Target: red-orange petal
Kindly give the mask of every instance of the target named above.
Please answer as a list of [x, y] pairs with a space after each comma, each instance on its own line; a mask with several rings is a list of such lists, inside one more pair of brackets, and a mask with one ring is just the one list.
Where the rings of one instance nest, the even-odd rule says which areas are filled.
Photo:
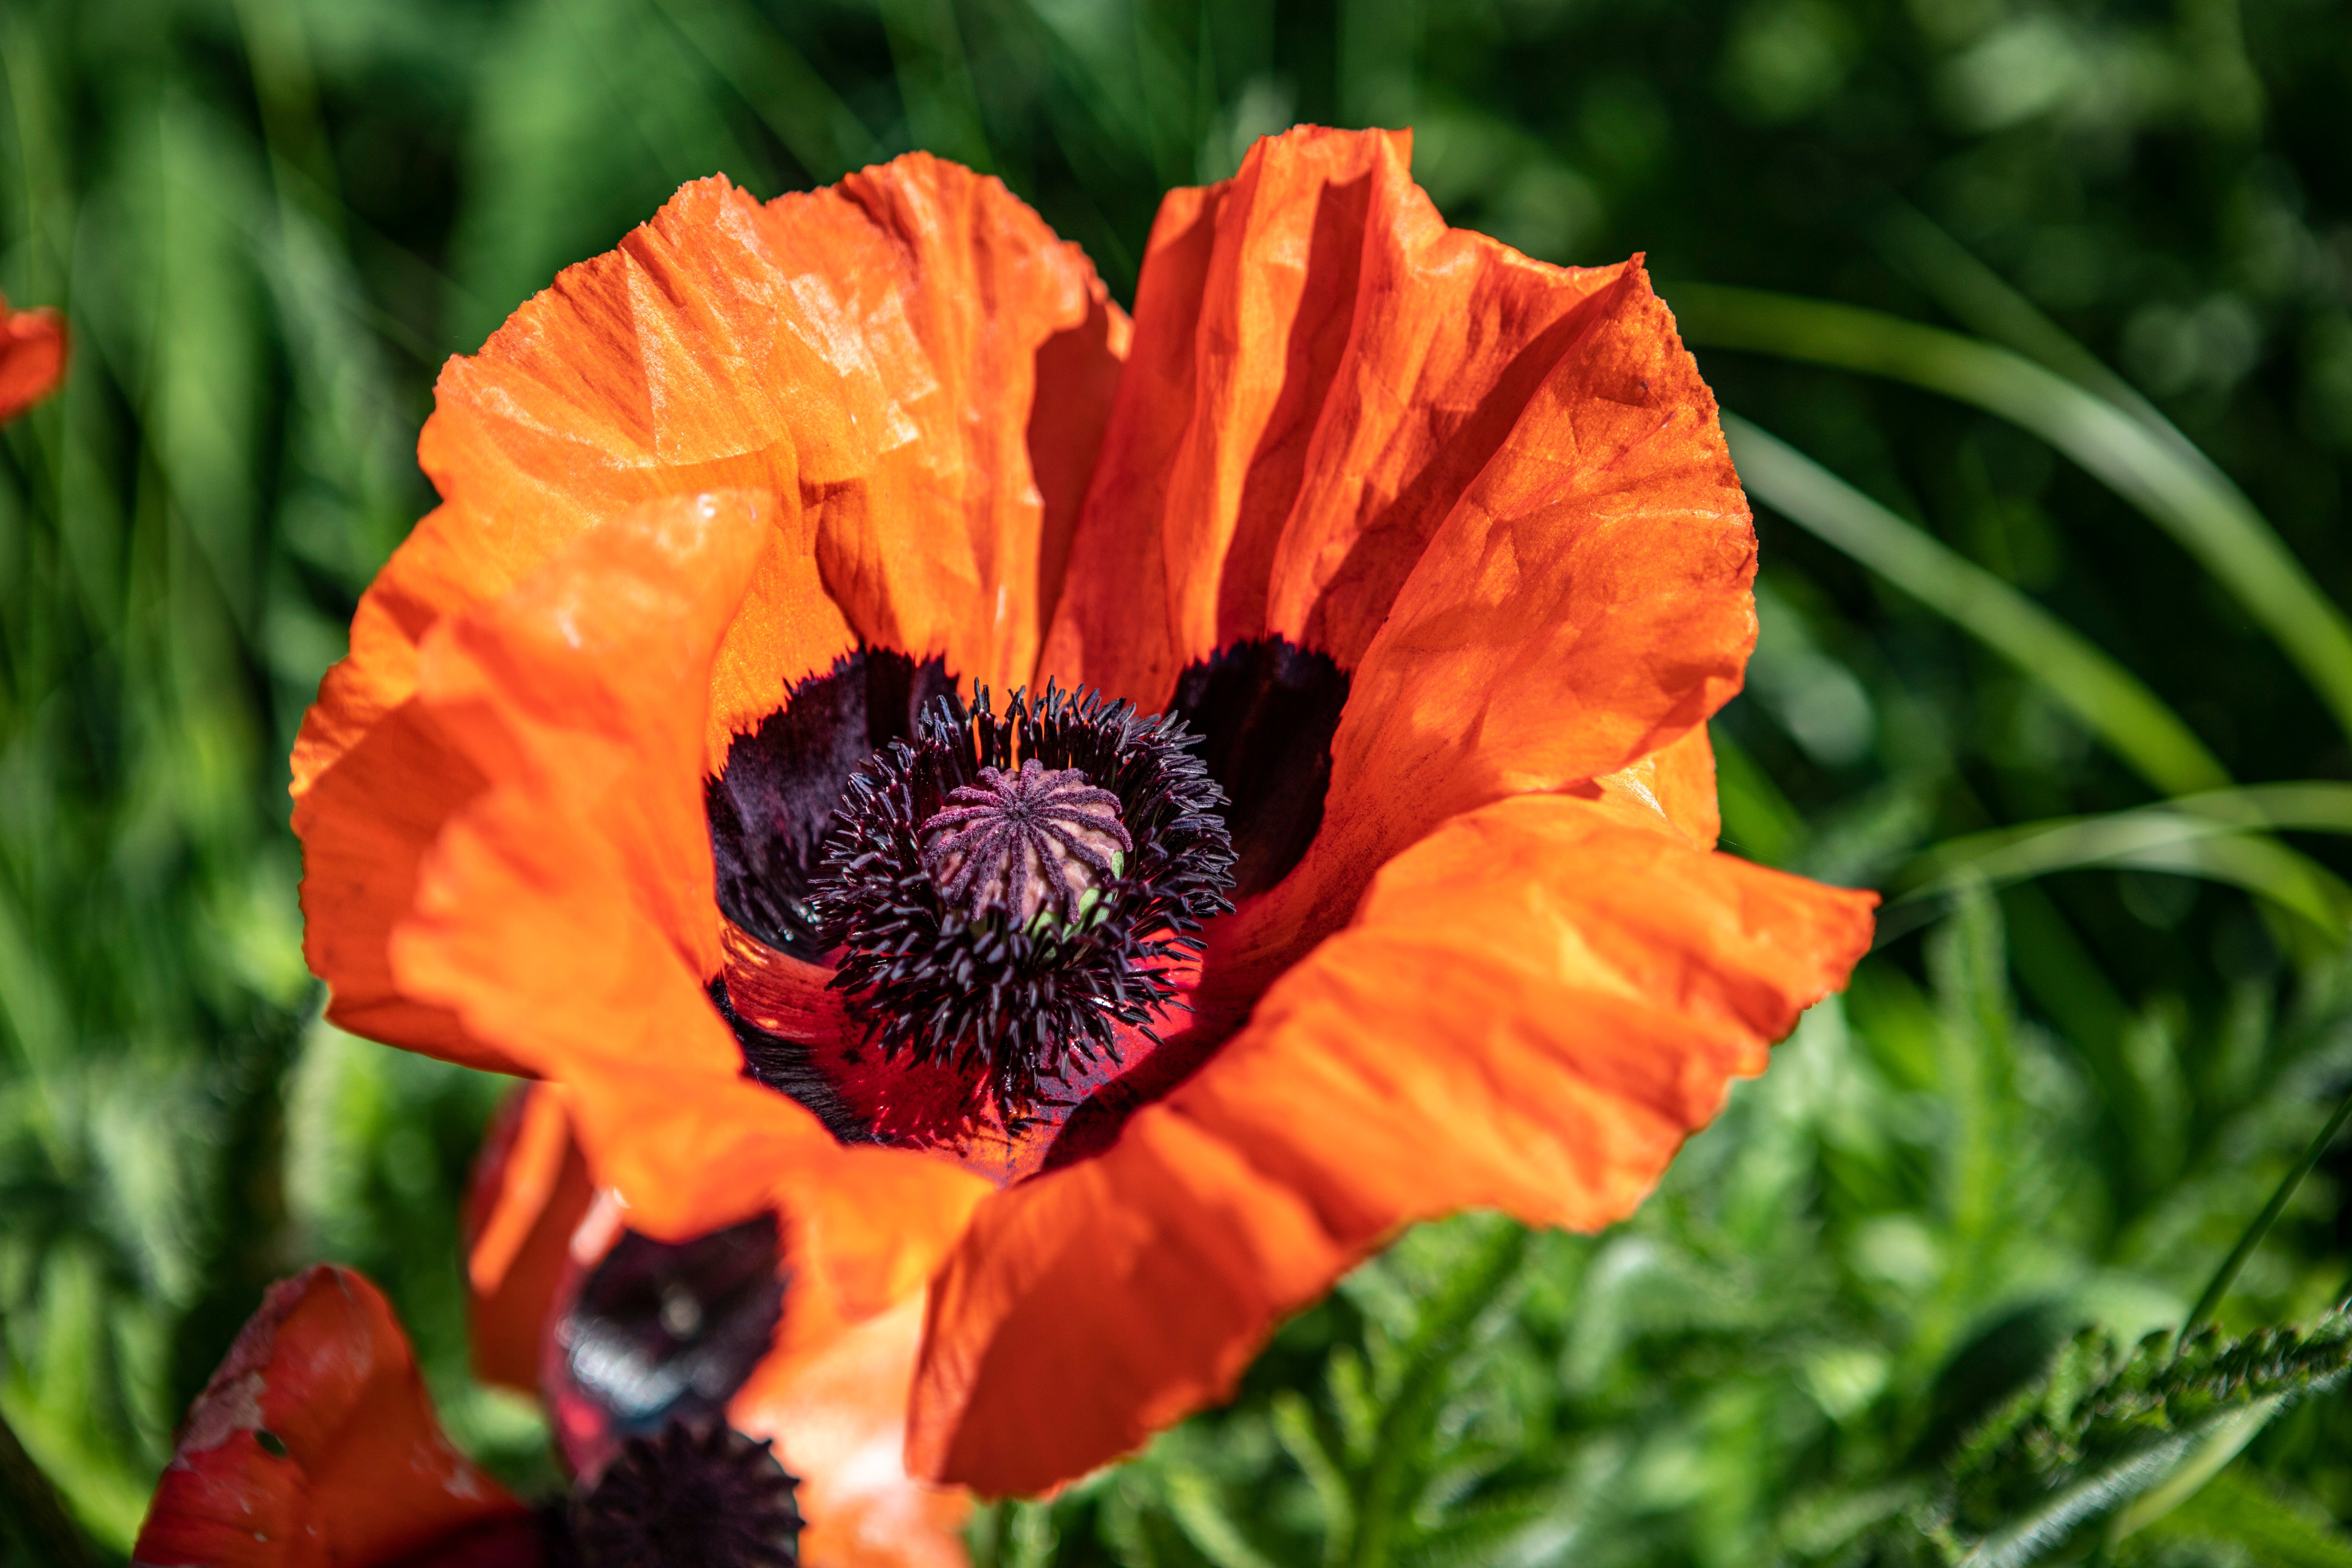
[[441, 1433], [406, 1340], [385, 1300], [365, 1279], [346, 1269], [321, 1265], [273, 1287], [190, 1412], [133, 1551], [134, 1562], [149, 1564], [205, 1564], [207, 1568], [382, 1568], [413, 1554], [473, 1552], [481, 1568], [537, 1568], [537, 1537], [521, 1505], [461, 1456]]
[[472, 356], [450, 361], [419, 454], [443, 498], [362, 599], [349, 658], [331, 674], [297, 743], [296, 795], [414, 692], [420, 640], [442, 619], [502, 594], [578, 533], [648, 499], [676, 492], [740, 487], [773, 499], [782, 555], [817, 564], [758, 583], [717, 675], [707, 752], [715, 764], [731, 733], [774, 708], [784, 683], [822, 668], [852, 635], [920, 656], [942, 652], [960, 673], [1001, 687], [1025, 681], [1103, 419], [1126, 324], [1086, 259], [995, 180], [917, 153], [821, 190], [759, 204], [719, 176], [688, 184], [614, 251], [567, 269]]
[[593, 1188], [571, 1131], [560, 1090], [548, 1085], [521, 1085], [503, 1103], [477, 1157], [465, 1216], [470, 1346], [477, 1376], [529, 1394], [537, 1392], [541, 1342], [550, 1331], [557, 1291], [565, 1272], [570, 1240], [593, 1199]]
[[[1427, 552], [1473, 545], [1457, 510], [1516, 479], [1516, 491], [1624, 486], [1627, 452], [1645, 412], [1672, 426], [1713, 423], [1713, 406], [1667, 327], [1654, 363], [1674, 372], [1664, 383], [1615, 374], [1613, 337], [1655, 331], [1660, 321], [1627, 290], [1633, 266], [1568, 269], [1534, 261], [1482, 235], [1449, 228], [1409, 175], [1410, 133], [1302, 128], [1257, 143], [1233, 181], [1169, 194], [1149, 244], [1138, 295], [1135, 340], [1074, 552], [1071, 577], [1047, 648], [1045, 668], [1159, 708], [1183, 666], [1236, 640], [1273, 634], [1326, 651], [1352, 670]], [[1719, 437], [1697, 459], [1738, 500]]]
[[1202, 1016], [1242, 1008], [1264, 984], [1347, 919], [1377, 867], [1448, 816], [1517, 792], [1565, 789], [1668, 753], [1697, 787], [1670, 786], [1696, 837], [1711, 837], [1702, 740], [1673, 752], [1737, 690], [1753, 636], [1754, 532], [1708, 392], [1639, 264], [1569, 269], [1534, 261], [1486, 237], [1447, 227], [1408, 174], [1409, 137], [1301, 128], [1258, 144], [1232, 182], [1170, 195], [1153, 235], [1139, 291], [1135, 338], [1042, 668], [1158, 708], [1183, 666], [1238, 639], [1273, 634], [1330, 653], [1351, 676], [1319, 837], [1288, 880], [1213, 936]]
[[1137, 1444], [1150, 1431], [1226, 1393], [1280, 1316], [1308, 1302], [1406, 1223], [1468, 1207], [1494, 1206], [1533, 1224], [1595, 1229], [1632, 1212], [1687, 1135], [1716, 1114], [1732, 1078], [1755, 1073], [1804, 1007], [1841, 984], [1868, 942], [1874, 896], [1823, 887], [1702, 849], [1620, 791], [1605, 800], [1517, 796], [1451, 821], [1381, 870], [1353, 922], [1272, 986], [1244, 1031], [1191, 1082], [1135, 1117], [1108, 1153], [990, 1198], [935, 1284], [908, 1452], [915, 1470], [995, 1492], [1031, 1491], [1081, 1473]]
[[10, 310], [4, 297], [0, 299], [0, 422], [10, 420], [49, 395], [62, 381], [68, 359], [68, 340], [64, 319], [52, 308]]
[[703, 694], [746, 584], [760, 568], [766, 532], [755, 496], [731, 492], [650, 503], [583, 535], [501, 598], [443, 623], [425, 639], [415, 699], [452, 752], [490, 781], [448, 818], [420, 863], [412, 910], [392, 931], [389, 965], [399, 994], [457, 1017], [467, 1036], [567, 1086], [568, 1108], [594, 1178], [625, 1196], [632, 1227], [677, 1240], [782, 1204], [801, 1218], [790, 1245], [811, 1309], [795, 1316], [817, 1333], [828, 1314], [856, 1321], [919, 1288], [985, 1183], [914, 1152], [842, 1147], [803, 1107], [743, 1079], [736, 1043], [702, 988], [719, 966], [720, 931], [702, 801]]
[[972, 1502], [968, 1491], [916, 1481], [906, 1470], [904, 1458], [908, 1400], [923, 1321], [921, 1298], [910, 1293], [898, 1305], [798, 1354], [773, 1354], [757, 1369], [729, 1406], [731, 1425], [753, 1436], [772, 1436], [778, 1459], [803, 1480], [798, 1500], [807, 1524], [801, 1543], [804, 1568], [963, 1568], [968, 1560], [961, 1536]]
[[423, 856], [452, 816], [487, 784], [481, 773], [449, 747], [414, 698], [380, 720], [295, 805], [292, 823], [303, 847], [304, 949], [309, 967], [331, 984], [327, 1017], [348, 1030], [488, 1071], [525, 1071], [506, 1053], [469, 1035], [449, 1010], [422, 1003], [400, 990], [391, 972], [389, 946], [393, 928], [413, 908]]

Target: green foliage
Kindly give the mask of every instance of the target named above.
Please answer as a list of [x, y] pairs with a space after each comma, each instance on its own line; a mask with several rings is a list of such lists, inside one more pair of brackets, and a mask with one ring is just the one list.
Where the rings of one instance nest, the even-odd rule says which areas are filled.
[[2231, 1342], [2208, 1328], [2178, 1343], [2169, 1331], [2157, 1331], [2126, 1351], [2105, 1326], [2083, 1329], [2060, 1348], [2045, 1373], [1970, 1431], [1947, 1462], [1949, 1492], [1928, 1509], [1927, 1529], [1956, 1561], [1996, 1533], [2019, 1534], [2021, 1521], [2056, 1540], [2067, 1526], [2102, 1514], [2174, 1472], [2197, 1440], [2251, 1413], [2266, 1415], [2280, 1401], [2335, 1384], [2352, 1363], [2352, 1313], [2340, 1308], [2306, 1331], [2269, 1327]]
[[[2347, 1562], [2352, 1429], [2344, 1394], [2255, 1380], [2346, 1288], [2352, 1152], [2317, 1139], [2352, 1070], [2345, 847], [2352, 434], [2352, 184], [2341, 135], [2352, 17], [2328, 0], [12, 0], [0, 10], [0, 288], [69, 311], [78, 347], [66, 393], [0, 435], [0, 1413], [104, 1549], [126, 1550], [174, 1420], [269, 1279], [319, 1256], [357, 1263], [390, 1288], [458, 1437], [525, 1486], [551, 1484], [536, 1415], [467, 1376], [454, 1216], [467, 1157], [501, 1085], [325, 1029], [300, 962], [283, 758], [362, 587], [431, 496], [409, 458], [435, 372], [566, 264], [607, 247], [685, 179], [720, 170], [763, 195], [920, 144], [993, 170], [1090, 253], [1125, 300], [1161, 191], [1231, 172], [1254, 136], [1297, 120], [1415, 126], [1415, 170], [1448, 217], [1565, 263], [1647, 253], [1727, 408], [1764, 544], [1750, 689], [1715, 721], [1728, 848], [1798, 872], [1895, 889], [1882, 951], [1688, 1149], [1642, 1214], [1601, 1238], [1529, 1236], [1487, 1215], [1416, 1230], [1278, 1334], [1235, 1400], [1054, 1500], [992, 1510], [974, 1535], [986, 1563], [1741, 1563], [2104, 1554], [2119, 1563]], [[2217, 1330], [2179, 1361], [2112, 1349], [2181, 1324], [2218, 1279]], [[13, 1510], [0, 1507], [0, 1564], [47, 1562]]]

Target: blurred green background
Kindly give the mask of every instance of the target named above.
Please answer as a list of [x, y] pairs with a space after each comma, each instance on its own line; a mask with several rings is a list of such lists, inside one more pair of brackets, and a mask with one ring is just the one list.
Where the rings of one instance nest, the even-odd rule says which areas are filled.
[[[2352, 1407], [2293, 1355], [2126, 1420], [2066, 1336], [2177, 1327], [2236, 1241], [2260, 1239], [2217, 1310], [2227, 1333], [2318, 1317], [2352, 1273], [2352, 1151], [2326, 1152], [2264, 1236], [2255, 1222], [2352, 1081], [2352, 538], [2343, 525], [2352, 416], [2352, 14], [2324, 0], [0, 0], [0, 289], [69, 311], [77, 353], [65, 392], [0, 436], [0, 1410], [107, 1553], [125, 1554], [175, 1420], [268, 1281], [315, 1258], [361, 1266], [397, 1299], [459, 1439], [525, 1484], [552, 1485], [536, 1413], [467, 1379], [456, 1248], [456, 1198], [499, 1083], [336, 1034], [301, 963], [284, 757], [362, 585], [431, 499], [412, 458], [434, 374], [566, 264], [608, 247], [683, 180], [718, 170], [767, 195], [920, 146], [995, 172], [1089, 252], [1123, 300], [1161, 191], [1231, 174], [1252, 138], [1297, 121], [1415, 127], [1415, 173], [1449, 218], [1560, 262], [1646, 254], [1727, 408], [1765, 546], [1750, 689], [1717, 721], [1728, 848], [1819, 877], [1892, 889], [1885, 943], [1625, 1226], [1601, 1238], [1536, 1237], [1479, 1216], [1420, 1231], [1283, 1333], [1239, 1401], [1049, 1504], [995, 1509], [974, 1530], [982, 1562], [1265, 1564], [2030, 1561], [2352, 1563]], [[1998, 1528], [2073, 1488], [2096, 1503], [2036, 1534]], [[2161, 1428], [2180, 1439], [2135, 1480], [2098, 1470]], [[0, 1562], [46, 1562], [16, 1518]]]

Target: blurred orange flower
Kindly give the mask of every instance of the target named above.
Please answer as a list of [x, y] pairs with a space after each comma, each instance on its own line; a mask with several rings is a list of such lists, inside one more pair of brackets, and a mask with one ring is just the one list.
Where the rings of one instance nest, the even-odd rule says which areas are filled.
[[786, 1216], [782, 1363], [926, 1301], [906, 1443], [913, 1471], [994, 1492], [1035, 1490], [1083, 1472], [1227, 1390], [1272, 1327], [1409, 1222], [1475, 1205], [1585, 1229], [1629, 1214], [1687, 1135], [1867, 946], [1872, 900], [1719, 856], [1706, 718], [1737, 691], [1753, 637], [1754, 532], [1706, 389], [1639, 264], [1563, 269], [1445, 225], [1409, 176], [1407, 135], [1302, 129], [1258, 144], [1233, 181], [1169, 195], [1150, 239], [1131, 324], [1082, 257], [994, 181], [919, 154], [762, 205], [717, 178], [689, 185], [614, 252], [570, 269], [441, 380], [419, 455], [444, 498], [367, 593], [293, 759], [310, 954], [347, 1027], [452, 1059], [562, 1080], [589, 1173], [644, 1235], [675, 1241], [771, 1213]]
[[673, 1423], [719, 1421], [751, 1438], [771, 1440], [774, 1457], [799, 1479], [800, 1562], [809, 1568], [962, 1568], [967, 1494], [915, 1482], [902, 1466], [908, 1394], [921, 1324], [916, 1300], [797, 1354], [770, 1349], [783, 1303], [773, 1216], [668, 1247], [626, 1231], [619, 1206], [589, 1187], [556, 1088], [531, 1084], [512, 1098], [494, 1124], [478, 1164], [466, 1226], [476, 1370], [484, 1379], [546, 1398], [566, 1465], [581, 1478], [598, 1477], [627, 1438], [656, 1434]]
[[13, 310], [0, 296], [0, 423], [13, 418], [49, 395], [62, 380], [68, 355], [68, 336], [63, 318], [52, 308]]

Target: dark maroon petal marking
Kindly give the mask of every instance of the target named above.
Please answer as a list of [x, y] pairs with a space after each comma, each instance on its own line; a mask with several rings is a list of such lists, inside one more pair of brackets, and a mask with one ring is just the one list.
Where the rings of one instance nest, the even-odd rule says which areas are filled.
[[787, 691], [783, 708], [731, 743], [723, 773], [705, 784], [719, 908], [732, 922], [773, 948], [810, 960], [821, 958], [805, 910], [810, 879], [847, 778], [890, 742], [912, 738], [920, 711], [955, 686], [938, 658], [922, 664], [887, 649], [858, 650]]
[[1332, 768], [1331, 744], [1349, 691], [1349, 678], [1328, 656], [1273, 637], [1231, 645], [1181, 673], [1170, 708], [1202, 737], [1201, 758], [1229, 800], [1224, 816], [1237, 858], [1233, 896], [1237, 900], [1265, 891], [1278, 883], [1302, 858], [1319, 828]]

